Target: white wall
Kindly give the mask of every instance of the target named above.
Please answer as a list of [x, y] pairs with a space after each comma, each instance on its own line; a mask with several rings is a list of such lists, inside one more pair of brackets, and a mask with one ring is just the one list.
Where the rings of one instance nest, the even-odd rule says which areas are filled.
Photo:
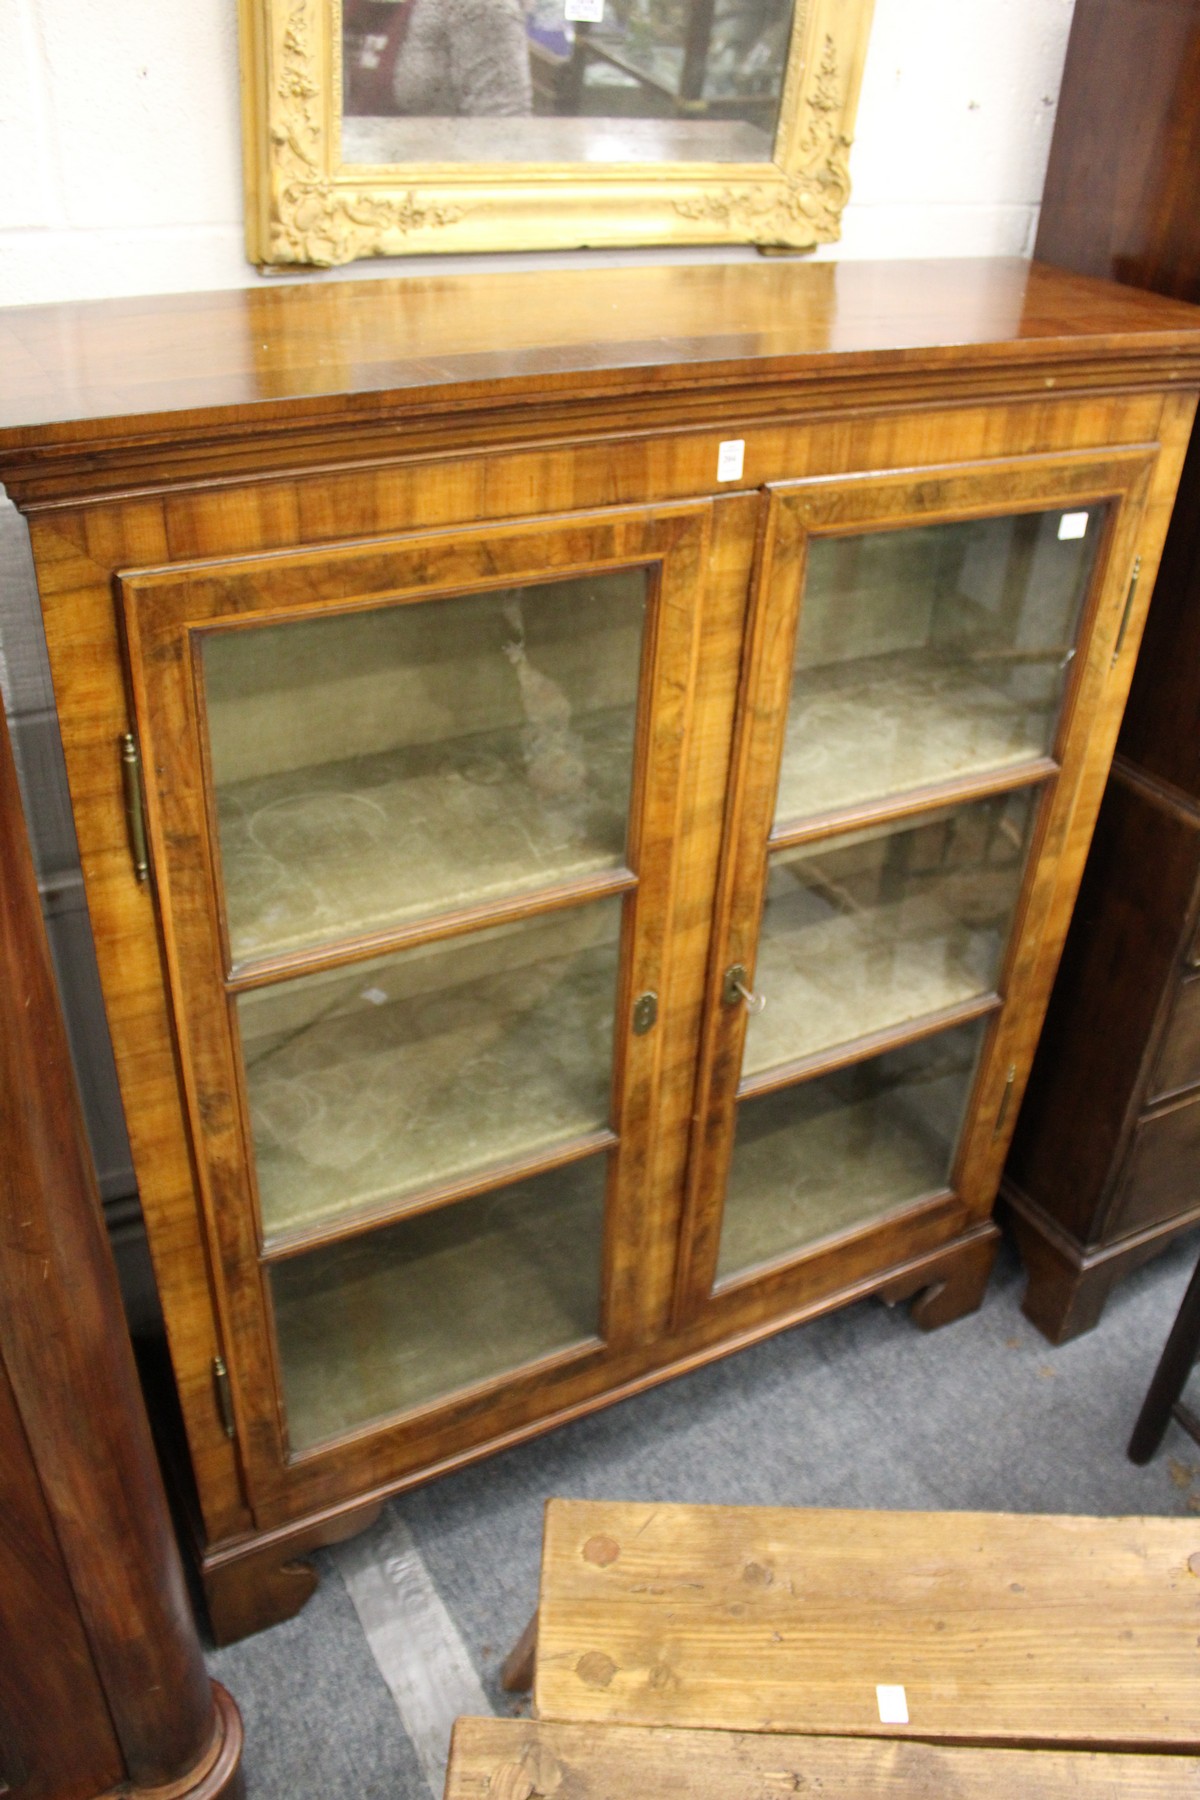
[[[239, 285], [259, 279], [243, 256], [235, 0], [0, 0], [0, 304]], [[861, 256], [1028, 254], [1032, 244], [1073, 0], [878, 0], [851, 167], [854, 185], [841, 244], [821, 254]], [[411, 272], [471, 265], [467, 258], [413, 259], [353, 266], [350, 274]], [[701, 260], [752, 252], [679, 252]], [[624, 256], [663, 260], [666, 253], [652, 250]], [[515, 266], [536, 259], [507, 257], [491, 263]]]

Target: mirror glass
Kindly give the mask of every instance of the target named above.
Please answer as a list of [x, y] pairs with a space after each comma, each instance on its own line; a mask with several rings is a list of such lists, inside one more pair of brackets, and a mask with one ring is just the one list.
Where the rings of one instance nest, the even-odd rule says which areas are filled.
[[771, 160], [793, 22], [794, 0], [344, 0], [342, 16], [342, 161], [371, 166], [413, 163], [751, 163]]

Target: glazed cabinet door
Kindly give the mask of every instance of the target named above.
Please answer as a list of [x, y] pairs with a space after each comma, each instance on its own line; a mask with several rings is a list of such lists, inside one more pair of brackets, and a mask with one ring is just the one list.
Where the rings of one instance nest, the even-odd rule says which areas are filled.
[[131, 679], [145, 768], [151, 851], [237, 1431], [250, 1496], [260, 1522], [468, 1448], [543, 1410], [547, 1388], [644, 1335], [637, 1271], [649, 1136], [656, 1114], [659, 997], [668, 972], [663, 920], [669, 917], [709, 507], [694, 503], [324, 546], [250, 559], [137, 572], [121, 582]]
[[988, 1215], [999, 1178], [1011, 1094], [1031, 1051], [1030, 988], [1046, 923], [1063, 910], [1055, 869], [1086, 759], [1088, 727], [1113, 659], [1150, 459], [1138, 452], [1087, 458], [1033, 458], [952, 469], [781, 485], [771, 490], [751, 614], [709, 988], [676, 1317], [681, 1324], [717, 1308], [748, 1320], [852, 1288], [950, 1240]]

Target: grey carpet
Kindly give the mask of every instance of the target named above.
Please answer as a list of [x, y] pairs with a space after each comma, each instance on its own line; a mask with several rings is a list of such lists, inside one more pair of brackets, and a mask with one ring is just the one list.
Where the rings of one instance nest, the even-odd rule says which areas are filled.
[[[982, 1311], [929, 1336], [913, 1330], [904, 1314], [867, 1302], [807, 1325], [394, 1501], [496, 1710], [513, 1709], [497, 1683], [498, 1667], [534, 1607], [543, 1500], [552, 1495], [732, 1503], [1119, 1513], [1200, 1514], [1200, 1450], [1174, 1425], [1158, 1458], [1143, 1470], [1127, 1462], [1123, 1449], [1197, 1253], [1192, 1235], [1118, 1287], [1097, 1330], [1055, 1350], [1019, 1314], [1023, 1275], [1004, 1250]], [[250, 1800], [374, 1800], [429, 1800], [429, 1789], [331, 1556], [322, 1556], [322, 1587], [300, 1618], [211, 1656], [211, 1668], [240, 1702], [247, 1730], [246, 1769]]]

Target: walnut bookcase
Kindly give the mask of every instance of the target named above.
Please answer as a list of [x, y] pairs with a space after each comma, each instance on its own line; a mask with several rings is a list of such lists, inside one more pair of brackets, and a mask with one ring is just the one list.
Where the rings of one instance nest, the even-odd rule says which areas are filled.
[[978, 1304], [993, 1253], [992, 1203], [1103, 787], [1200, 383], [1200, 317], [1190, 308], [1018, 262], [693, 268], [377, 282], [14, 312], [0, 316], [0, 476], [30, 522], [101, 973], [200, 1505], [199, 1554], [216, 1633], [225, 1639], [295, 1611], [313, 1585], [303, 1553], [361, 1527], [386, 1495], [831, 1307], [877, 1292], [935, 1326]]

